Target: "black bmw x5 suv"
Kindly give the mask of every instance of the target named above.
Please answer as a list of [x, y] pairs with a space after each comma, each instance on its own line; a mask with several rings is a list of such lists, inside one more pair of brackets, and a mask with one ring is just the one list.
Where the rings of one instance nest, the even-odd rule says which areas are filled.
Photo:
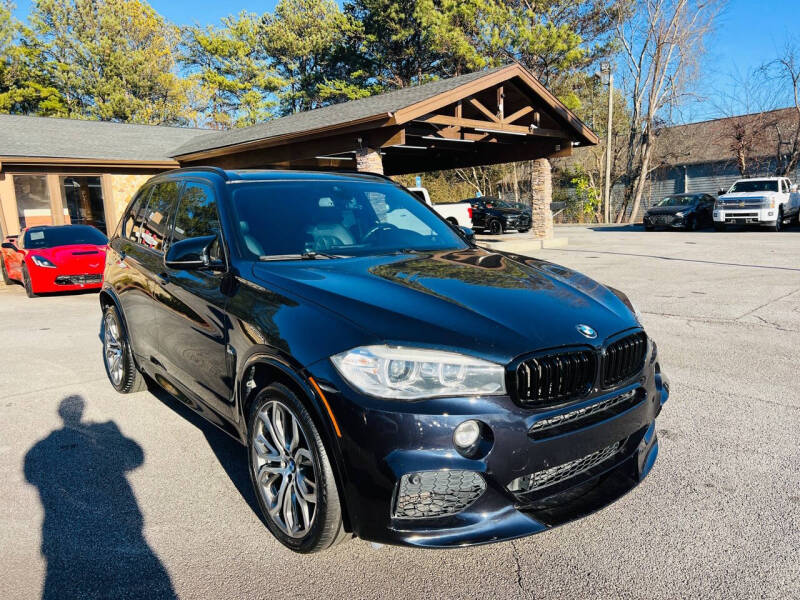
[[652, 340], [645, 333], [626, 296], [568, 269], [535, 259], [476, 248], [468, 232], [455, 229], [399, 185], [377, 175], [316, 172], [238, 171], [198, 168], [172, 171], [153, 178], [137, 192], [110, 242], [101, 297], [104, 361], [110, 381], [117, 390], [128, 394], [153, 381], [248, 447], [249, 471], [265, 524], [282, 543], [299, 553], [320, 550], [353, 535], [369, 540], [426, 547], [449, 547], [505, 540], [540, 532], [608, 505], [635, 486], [650, 472], [658, 450], [654, 421], [669, 393]]

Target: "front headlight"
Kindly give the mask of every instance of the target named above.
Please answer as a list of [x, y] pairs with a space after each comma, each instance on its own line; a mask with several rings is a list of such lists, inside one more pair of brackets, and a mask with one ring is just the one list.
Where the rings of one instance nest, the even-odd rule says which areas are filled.
[[366, 394], [383, 398], [409, 400], [448, 396], [479, 395], [502, 395], [506, 394], [505, 381], [505, 371], [504, 366], [477, 358], [450, 352], [416, 348], [377, 345], [356, 348], [331, 357], [332, 362], [345, 380], [356, 389]]
[[685, 212], [676, 212], [674, 216], [678, 218], [682, 218], [685, 216]]
[[56, 265], [49, 260], [43, 257], [36, 255], [31, 255], [31, 259], [34, 264], [40, 267], [51, 268], [56, 268]]

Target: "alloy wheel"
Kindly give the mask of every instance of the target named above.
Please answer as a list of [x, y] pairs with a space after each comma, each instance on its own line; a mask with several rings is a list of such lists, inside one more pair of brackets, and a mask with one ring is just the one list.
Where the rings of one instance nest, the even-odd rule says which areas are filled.
[[317, 475], [310, 444], [295, 414], [284, 404], [278, 401], [271, 401], [264, 404], [258, 412], [254, 429], [252, 443], [254, 477], [270, 518], [279, 529], [292, 538], [302, 538], [308, 533], [314, 522], [317, 508]]
[[109, 375], [114, 385], [118, 386], [121, 384], [123, 376], [123, 344], [120, 333], [118, 324], [111, 314], [107, 313], [104, 318], [104, 334], [103, 338], [104, 346], [104, 356]]

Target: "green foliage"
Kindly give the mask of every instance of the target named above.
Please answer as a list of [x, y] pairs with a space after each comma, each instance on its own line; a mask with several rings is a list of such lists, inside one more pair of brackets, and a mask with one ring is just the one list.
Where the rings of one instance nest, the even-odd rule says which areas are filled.
[[334, 0], [280, 0], [273, 13], [264, 15], [261, 33], [264, 51], [283, 80], [279, 95], [281, 113], [286, 114], [308, 110], [333, 102], [353, 99], [370, 95], [373, 91], [366, 81], [365, 73], [358, 68], [359, 57], [347, 48], [348, 40], [359, 40], [362, 36], [361, 26], [353, 17], [342, 12]]
[[186, 105], [188, 82], [175, 75], [173, 53], [177, 40], [176, 30], [147, 4], [136, 0], [36, 0], [30, 18], [30, 28], [23, 28], [20, 35], [18, 82], [6, 97], [12, 98], [11, 107], [33, 112], [71, 117], [145, 123], [185, 123], [189, 117]]
[[242, 11], [239, 15], [223, 18], [221, 27], [195, 25], [182, 29], [183, 43], [180, 60], [198, 87], [199, 103], [202, 107], [200, 117], [204, 124], [217, 128], [226, 128], [251, 125], [269, 119], [276, 102], [269, 96], [280, 89], [282, 81], [272, 67], [262, 45], [262, 26], [260, 16]]

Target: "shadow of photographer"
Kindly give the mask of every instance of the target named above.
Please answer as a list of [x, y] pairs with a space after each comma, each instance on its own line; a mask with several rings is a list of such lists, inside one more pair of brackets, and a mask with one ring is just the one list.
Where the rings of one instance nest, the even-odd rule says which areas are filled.
[[125, 473], [144, 464], [144, 452], [137, 442], [123, 435], [115, 422], [93, 423], [83, 421], [84, 398], [70, 395], [62, 400], [58, 412], [64, 425], [34, 445], [25, 456], [24, 471], [27, 481], [37, 488], [44, 511], [41, 551], [48, 564], [42, 597], [47, 600], [74, 598], [119, 597], [176, 598], [168, 573], [143, 536], [143, 517]]

